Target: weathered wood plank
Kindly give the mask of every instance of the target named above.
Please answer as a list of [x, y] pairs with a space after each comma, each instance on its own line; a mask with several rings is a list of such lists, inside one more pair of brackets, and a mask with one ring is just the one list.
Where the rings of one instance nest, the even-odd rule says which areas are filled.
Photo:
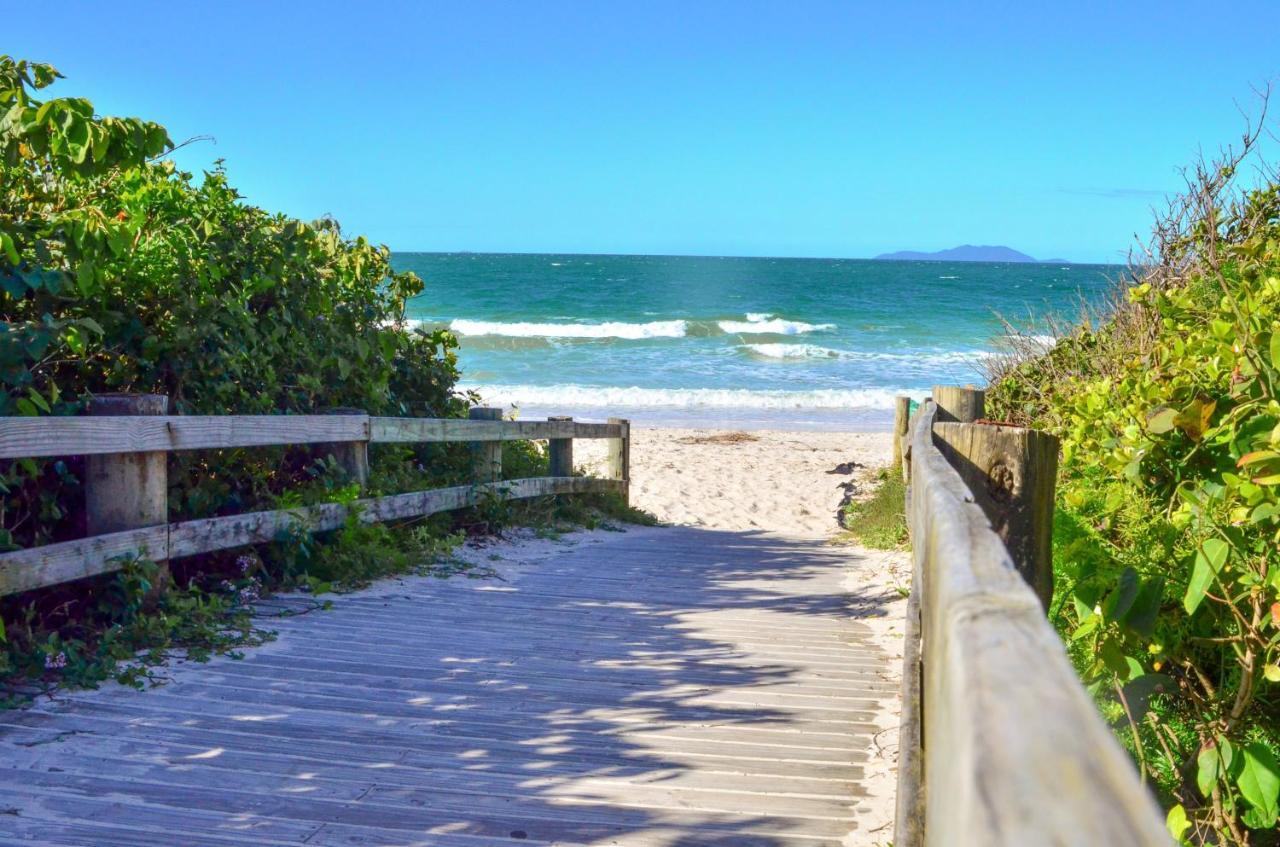
[[0, 458], [12, 458], [185, 450], [299, 444], [319, 442], [368, 440], [370, 419], [366, 416], [294, 415], [230, 416], [159, 416], [137, 417], [120, 416], [78, 417], [0, 418]]
[[539, 440], [569, 438], [620, 438], [620, 427], [616, 424], [567, 421], [525, 421], [405, 418], [373, 417], [371, 421], [370, 442], [375, 443], [456, 442], [521, 440]]
[[0, 596], [83, 578], [120, 569], [122, 560], [135, 555], [142, 555], [159, 560], [168, 558], [168, 525], [123, 531], [76, 541], [53, 544], [0, 554]]
[[[643, 847], [703, 843], [747, 847], [839, 847], [863, 824], [864, 768], [879, 722], [851, 719], [894, 697], [848, 667], [883, 668], [887, 653], [865, 639], [851, 614], [812, 617], [815, 599], [850, 591], [847, 552], [739, 534], [668, 528], [634, 528], [574, 546], [551, 547], [542, 561], [494, 561], [501, 580], [406, 578], [335, 598], [332, 610], [272, 620], [280, 639], [239, 659], [169, 666], [166, 685], [143, 693], [113, 685], [0, 715], [0, 790], [32, 843], [167, 844], [274, 843], [462, 847], [514, 843]], [[575, 478], [519, 481], [513, 494], [604, 483]], [[829, 640], [829, 657], [813, 665], [811, 644], [817, 631]], [[622, 589], [629, 579], [637, 590], [628, 602]], [[830, 678], [816, 666], [844, 670]]]
[[603, 423], [530, 421], [475, 421], [458, 419], [393, 418], [357, 415], [165, 416], [134, 417], [122, 416], [78, 417], [0, 417], [0, 459], [14, 458], [270, 446], [357, 441], [410, 443], [524, 440], [558, 438], [619, 438], [619, 425]]
[[971, 386], [962, 386], [939, 385], [932, 388], [932, 398], [936, 407], [936, 420], [941, 421], [953, 421], [970, 423], [982, 418], [985, 413], [985, 391]]
[[935, 404], [929, 404], [913, 422], [910, 520], [915, 572], [912, 591], [921, 591], [924, 713], [925, 844], [994, 847], [1035, 844], [1111, 844], [1167, 846], [1171, 843], [1152, 798], [1139, 781], [1133, 765], [1083, 689], [1035, 594], [1018, 574], [1009, 555], [963, 481], [934, 445]]
[[[291, 510], [264, 511], [185, 522], [82, 539], [0, 554], [0, 596], [116, 570], [122, 557], [143, 552], [152, 559], [170, 559], [245, 545], [269, 542], [287, 530], [327, 531], [341, 526], [349, 511], [341, 504], [325, 504]], [[507, 500], [566, 494], [601, 493], [620, 490], [621, 482], [585, 477], [564, 478], [540, 477], [476, 486], [462, 486], [359, 500], [354, 504], [365, 523], [429, 515], [477, 504], [492, 492]]]
[[1053, 594], [1052, 538], [1055, 504], [1055, 487], [1059, 446], [1058, 439], [1047, 433], [1024, 428], [981, 423], [939, 422], [934, 425], [935, 444], [949, 464], [955, 469], [1009, 552], [1015, 566], [1039, 597], [1044, 608], [1048, 610]]

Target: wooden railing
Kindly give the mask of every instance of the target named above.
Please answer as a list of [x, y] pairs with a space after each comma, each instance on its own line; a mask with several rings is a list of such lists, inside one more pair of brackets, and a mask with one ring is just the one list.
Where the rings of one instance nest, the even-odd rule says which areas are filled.
[[1050, 845], [1171, 845], [1157, 808], [1130, 761], [1077, 678], [1059, 638], [1044, 615], [1052, 591], [1050, 549], [1057, 442], [1046, 434], [982, 422], [981, 391], [942, 387], [894, 430], [906, 432], [900, 447], [909, 484], [907, 510], [913, 553], [913, 580], [907, 613], [895, 847], [984, 847]]
[[[0, 597], [115, 570], [129, 557], [144, 556], [158, 562], [218, 550], [271, 541], [287, 530], [325, 531], [341, 526], [353, 509], [361, 521], [374, 522], [424, 516], [478, 504], [491, 496], [509, 500], [564, 494], [628, 493], [630, 425], [625, 419], [593, 424], [562, 418], [539, 421], [503, 421], [498, 409], [473, 408], [470, 420], [376, 417], [346, 411], [329, 415], [228, 416], [167, 416], [167, 398], [153, 394], [97, 397], [84, 417], [0, 418], [0, 459], [85, 455], [86, 523], [91, 537], [0, 554]], [[475, 455], [472, 484], [283, 510], [263, 511], [174, 523], [167, 521], [167, 452], [185, 450], [321, 444], [362, 488], [368, 474], [367, 447], [370, 443], [470, 442]], [[552, 468], [549, 476], [502, 481], [501, 442], [548, 439]], [[572, 441], [580, 438], [611, 439], [606, 478], [572, 477]]]

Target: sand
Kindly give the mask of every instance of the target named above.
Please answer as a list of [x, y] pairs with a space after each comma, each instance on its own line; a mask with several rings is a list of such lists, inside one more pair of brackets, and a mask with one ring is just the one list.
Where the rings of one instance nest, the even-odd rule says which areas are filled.
[[[891, 437], [886, 433], [851, 433], [632, 428], [632, 500], [635, 505], [655, 515], [663, 522], [730, 530], [761, 530], [808, 537], [829, 537], [839, 529], [835, 515], [845, 492], [841, 485], [852, 481], [864, 489], [866, 471], [889, 463]], [[575, 462], [589, 471], [601, 468], [606, 443], [599, 441], [575, 441]]]

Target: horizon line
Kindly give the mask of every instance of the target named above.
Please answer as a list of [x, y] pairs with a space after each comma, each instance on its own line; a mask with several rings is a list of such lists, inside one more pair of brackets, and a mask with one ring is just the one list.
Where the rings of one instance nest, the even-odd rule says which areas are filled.
[[748, 254], [636, 252], [495, 250], [396, 249], [388, 247], [393, 254], [462, 255], [517, 256], [575, 256], [734, 259], [776, 259], [826, 261], [877, 261], [901, 263], [924, 262], [943, 264], [1003, 264], [1054, 265], [1061, 264], [1106, 267], [1127, 267], [1127, 261], [1105, 262], [1081, 261], [1061, 259], [1014, 262], [932, 259], [883, 259], [873, 256], [827, 256]]

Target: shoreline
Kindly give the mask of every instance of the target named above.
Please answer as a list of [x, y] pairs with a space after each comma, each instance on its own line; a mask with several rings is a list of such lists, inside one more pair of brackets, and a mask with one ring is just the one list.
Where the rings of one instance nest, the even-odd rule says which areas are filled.
[[538, 420], [553, 416], [568, 416], [583, 422], [604, 422], [613, 416], [629, 420], [633, 429], [770, 432], [796, 432], [864, 434], [889, 434], [892, 430], [894, 409], [765, 409], [696, 407], [692, 408], [625, 407], [617, 408], [567, 405], [557, 406], [504, 404], [500, 406], [504, 414], [522, 420]]

